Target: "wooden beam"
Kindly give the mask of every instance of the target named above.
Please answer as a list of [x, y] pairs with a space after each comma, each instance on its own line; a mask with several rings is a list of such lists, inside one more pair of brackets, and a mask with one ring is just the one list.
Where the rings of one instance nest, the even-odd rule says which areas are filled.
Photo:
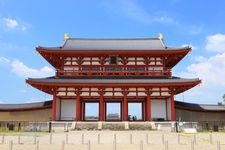
[[76, 118], [75, 116], [76, 120], [77, 121], [81, 121], [81, 103], [80, 96], [79, 92], [77, 92], [76, 101]]
[[145, 109], [146, 107], [146, 112], [145, 116], [146, 116], [145, 120], [147, 121], [151, 121], [151, 101], [150, 94], [147, 94], [146, 103], [145, 102], [146, 106]]
[[123, 121], [128, 121], [128, 104], [127, 97], [127, 93], [124, 93], [123, 102]]
[[52, 111], [52, 121], [56, 121], [56, 99], [57, 101], [56, 96], [56, 91], [54, 88], [53, 94], [53, 98]]
[[170, 97], [171, 111], [171, 121], [175, 121], [175, 112], [174, 99], [174, 95], [172, 92]]

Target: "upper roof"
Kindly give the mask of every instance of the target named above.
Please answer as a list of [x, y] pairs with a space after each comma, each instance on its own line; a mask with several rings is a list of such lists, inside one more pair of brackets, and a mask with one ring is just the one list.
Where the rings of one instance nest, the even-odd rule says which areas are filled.
[[177, 49], [181, 49], [183, 48], [179, 48], [167, 47], [162, 39], [156, 38], [69, 38], [65, 40], [64, 44], [60, 47], [43, 47], [41, 48], [58, 50], [60, 49], [63, 50], [158, 50]]
[[35, 49], [54, 67], [57, 68], [61, 68], [63, 64], [62, 61], [64, 61], [63, 57], [75, 57], [79, 56], [84, 57], [99, 57], [103, 56], [104, 57], [110, 55], [116, 55], [128, 57], [143, 57], [148, 56], [159, 57], [163, 57], [166, 59], [165, 63], [165, 67], [170, 68], [174, 67], [182, 58], [190, 52], [191, 48], [190, 46], [184, 47], [178, 47], [180, 48], [170, 47], [166, 46], [163, 40], [164, 39], [154, 38], [98, 38], [69, 38], [65, 40], [63, 45], [58, 47], [42, 47], [40, 46]]

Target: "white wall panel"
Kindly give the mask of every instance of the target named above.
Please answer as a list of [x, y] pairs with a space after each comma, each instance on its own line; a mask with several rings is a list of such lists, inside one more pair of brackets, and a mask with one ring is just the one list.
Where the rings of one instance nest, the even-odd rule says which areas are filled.
[[98, 92], [91, 92], [91, 96], [99, 96]]
[[165, 100], [151, 100], [151, 112], [152, 118], [164, 118], [166, 121], [166, 105]]
[[66, 96], [66, 92], [59, 92], [58, 91], [57, 96]]
[[130, 92], [129, 91], [128, 96], [136, 96], [136, 92]]
[[67, 92], [67, 96], [76, 96], [75, 92]]
[[138, 92], [138, 96], [146, 96], [146, 93], [144, 92]]
[[160, 96], [160, 92], [152, 92], [151, 96]]
[[61, 103], [61, 120], [74, 120], [75, 116], [76, 100], [65, 100], [65, 99], [63, 100], [62, 98]]
[[124, 95], [120, 92], [116, 92], [115, 91], [114, 96], [122, 96]]
[[105, 92], [104, 96], [112, 96], [114, 94], [111, 92]]
[[81, 96], [89, 96], [89, 92], [83, 92], [82, 91]]

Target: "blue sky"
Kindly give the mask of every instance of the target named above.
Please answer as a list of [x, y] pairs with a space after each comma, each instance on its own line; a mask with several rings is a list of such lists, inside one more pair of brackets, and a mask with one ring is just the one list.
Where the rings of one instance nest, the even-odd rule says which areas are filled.
[[7, 0], [0, 0], [0, 84], [0, 103], [15, 103], [41, 101], [52, 97], [25, 84], [25, 79], [29, 77], [44, 77], [54, 75], [54, 69], [39, 55], [35, 52], [35, 47], [40, 46], [58, 46], [63, 43], [63, 33], [69, 33], [71, 37], [125, 37], [129, 38], [138, 37], [156, 37], [159, 32], [163, 33], [165, 42], [169, 46], [179, 47], [189, 45], [193, 47], [193, 51], [173, 69], [173, 75], [184, 77], [198, 77], [202, 79], [202, 84], [183, 94], [176, 96], [176, 99], [183, 101], [201, 103], [216, 103], [222, 100], [222, 96], [225, 92], [225, 27], [225, 18], [225, 0], [206, 1], [200, 0], [196, 1], [192, 0], [111, 0], [83, 0], [47, 1], [41, 0], [37, 1], [21, 0], [17, 1]]

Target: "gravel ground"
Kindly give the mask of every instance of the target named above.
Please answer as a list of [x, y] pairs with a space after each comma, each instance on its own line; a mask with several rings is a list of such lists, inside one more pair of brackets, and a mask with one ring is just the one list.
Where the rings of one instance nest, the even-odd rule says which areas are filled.
[[[12, 149], [15, 150], [79, 150], [98, 150], [127, 150], [125, 149], [134, 150], [147, 150], [151, 149], [156, 150], [166, 150], [167, 144], [168, 142], [168, 150], [191, 150], [193, 144], [195, 150], [201, 150], [199, 149], [210, 150], [225, 150], [225, 133], [206, 133], [188, 134], [153, 131], [71, 131], [68, 133], [51, 133], [53, 134], [45, 133], [9, 133], [0, 133], [0, 150], [10, 150], [10, 144], [12, 140]], [[218, 149], [218, 141], [220, 141], [220, 149]]]

